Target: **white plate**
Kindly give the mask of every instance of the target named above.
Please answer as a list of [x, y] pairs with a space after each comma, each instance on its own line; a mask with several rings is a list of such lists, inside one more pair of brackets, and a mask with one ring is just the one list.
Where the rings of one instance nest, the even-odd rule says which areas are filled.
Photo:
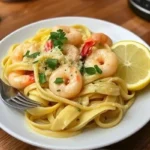
[[[121, 123], [114, 127], [109, 129], [101, 129], [99, 128], [87, 131], [85, 131], [79, 135], [70, 138], [66, 138], [62, 139], [56, 138], [46, 137], [35, 133], [27, 127], [24, 117], [23, 113], [19, 112], [4, 105], [2, 101], [0, 101], [0, 127], [8, 133], [18, 139], [27, 143], [37, 146], [45, 148], [62, 149], [66, 150], [67, 149], [71, 150], [72, 149], [90, 149], [94, 148], [103, 147], [115, 143], [128, 137], [136, 132], [146, 124], [150, 119], [150, 87], [148, 87], [139, 94], [134, 105], [128, 111]], [[56, 18], [45, 20], [31, 24], [17, 30], [6, 37], [1, 41], [0, 46], [0, 58], [2, 58], [6, 53], [8, 49], [12, 44], [20, 42], [34, 35], [37, 30], [41, 28], [47, 27], [51, 27], [57, 25], [64, 25], [81, 24], [85, 25], [93, 31], [96, 32], [103, 32], [109, 35], [113, 40], [115, 42], [122, 40], [133, 40], [138, 41], [146, 45], [144, 41], [134, 34], [129, 31], [111, 23], [104, 21], [90, 18], [76, 17], [65, 17], [61, 18]]]

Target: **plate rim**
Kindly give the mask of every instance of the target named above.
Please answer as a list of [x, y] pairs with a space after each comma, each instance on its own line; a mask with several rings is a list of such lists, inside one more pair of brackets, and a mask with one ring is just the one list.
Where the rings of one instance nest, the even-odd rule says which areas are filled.
[[[115, 26], [128, 31], [132, 33], [135, 37], [136, 36], [142, 40], [148, 48], [149, 50], [149, 45], [140, 37], [133, 32], [119, 25], [112, 22], [111, 22], [97, 18], [86, 17], [80, 16], [67, 16], [63, 17], [57, 17], [45, 19], [41, 20], [31, 23], [25, 25], [13, 31], [0, 40], [0, 46], [3, 41], [7, 40], [8, 37], [18, 32], [23, 29], [25, 29], [30, 26], [33, 26], [38, 23], [47, 21], [51, 20], [64, 19], [78, 18], [85, 19], [90, 19], [99, 21], [110, 24], [114, 26], [115, 24]], [[0, 128], [13, 137], [23, 142], [31, 145], [41, 147], [39, 148], [44, 148], [58, 149], [58, 148], [56, 145], [50, 145], [50, 147], [47, 145], [41, 143], [35, 142], [37, 141], [32, 141], [29, 139], [25, 138], [14, 132], [8, 128], [6, 127], [0, 122]], [[91, 149], [100, 148], [114, 144], [119, 142], [129, 137], [137, 132], [145, 126], [150, 120], [150, 116], [149, 115], [149, 119], [144, 122], [144, 124], [143, 124], [135, 130], [134, 130], [127, 135], [119, 139], [118, 140], [103, 144], [99, 145], [99, 143], [95, 144], [95, 146], [92, 145], [91, 147], [82, 146], [82, 148], [82, 150], [85, 149]], [[66, 148], [70, 150], [70, 147], [67, 147], [67, 144], [66, 146], [61, 148], [61, 150], [66, 150]], [[81, 147], [76, 147], [76, 148], [72, 150], [80, 150], [81, 148]], [[60, 148], [59, 146], [59, 150]]]

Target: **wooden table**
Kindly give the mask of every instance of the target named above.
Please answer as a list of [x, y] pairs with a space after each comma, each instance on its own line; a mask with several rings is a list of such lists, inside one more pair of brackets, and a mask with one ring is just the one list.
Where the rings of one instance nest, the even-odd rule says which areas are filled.
[[[69, 0], [28, 0], [27, 2], [13, 3], [5, 3], [0, 0], [0, 40], [8, 34], [16, 29], [25, 25], [39, 20], [53, 17], [66, 16], [81, 16], [92, 17], [109, 21], [115, 23], [124, 27], [130, 30], [138, 35], [150, 45], [150, 23], [136, 16], [130, 9], [127, 4], [127, 0], [73, 0], [73, 2]], [[123, 141], [108, 147], [112, 150], [150, 150], [150, 121], [145, 127], [135, 134], [127, 139]], [[20, 141], [10, 136], [5, 132], [0, 129], [0, 150], [39, 150], [38, 148], [31, 146]]]

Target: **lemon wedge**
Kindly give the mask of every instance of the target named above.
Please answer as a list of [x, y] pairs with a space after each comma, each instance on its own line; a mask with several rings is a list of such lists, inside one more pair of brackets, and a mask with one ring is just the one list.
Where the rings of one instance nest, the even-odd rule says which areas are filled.
[[126, 81], [128, 89], [132, 91], [140, 90], [142, 89], [150, 83], [150, 51], [147, 47], [140, 43], [133, 41], [121, 41], [119, 42], [114, 44], [112, 47], [113, 52], [117, 55], [119, 63], [119, 64], [116, 75]]

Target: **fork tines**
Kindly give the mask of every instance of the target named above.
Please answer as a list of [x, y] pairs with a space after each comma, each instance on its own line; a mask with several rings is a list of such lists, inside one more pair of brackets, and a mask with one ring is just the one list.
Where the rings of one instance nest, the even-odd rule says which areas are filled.
[[22, 93], [18, 92], [18, 94], [14, 97], [11, 98], [12, 102], [13, 101], [19, 105], [23, 107], [31, 108], [35, 107], [40, 106], [40, 104], [32, 100], [31, 100], [23, 95]]

